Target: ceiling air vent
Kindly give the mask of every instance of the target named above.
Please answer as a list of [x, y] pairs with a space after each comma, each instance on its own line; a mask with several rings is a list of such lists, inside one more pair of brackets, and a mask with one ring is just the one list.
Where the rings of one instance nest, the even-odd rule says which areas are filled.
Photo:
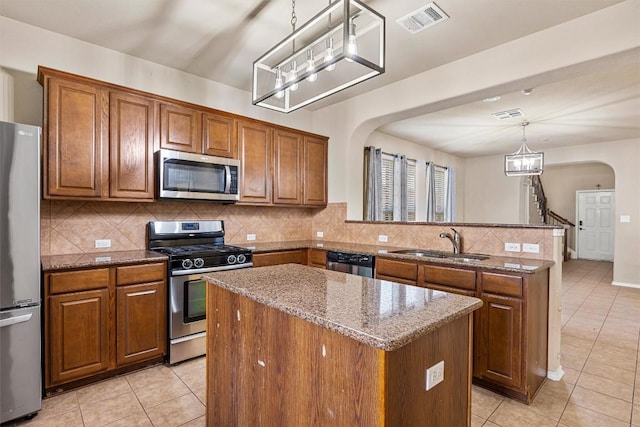
[[399, 24], [412, 34], [415, 34], [425, 29], [449, 18], [447, 14], [434, 3], [430, 3], [425, 6], [400, 18], [396, 22]]
[[514, 109], [498, 112], [492, 113], [492, 116], [497, 119], [502, 120], [514, 118], [524, 117], [524, 113], [521, 109], [517, 108], [518, 109]]

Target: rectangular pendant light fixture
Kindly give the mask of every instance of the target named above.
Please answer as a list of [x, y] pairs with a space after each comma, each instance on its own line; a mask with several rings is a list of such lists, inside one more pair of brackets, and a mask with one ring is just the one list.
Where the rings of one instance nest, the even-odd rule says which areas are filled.
[[339, 0], [334, 2], [267, 52], [253, 63], [252, 104], [286, 113], [290, 112], [380, 74], [385, 72], [385, 18], [365, 4], [357, 0]]
[[521, 124], [523, 132], [520, 149], [513, 154], [505, 155], [505, 176], [512, 176], [535, 175], [540, 175], [543, 173], [544, 161], [544, 153], [531, 151], [528, 146], [525, 133], [525, 129], [530, 123], [525, 121]]

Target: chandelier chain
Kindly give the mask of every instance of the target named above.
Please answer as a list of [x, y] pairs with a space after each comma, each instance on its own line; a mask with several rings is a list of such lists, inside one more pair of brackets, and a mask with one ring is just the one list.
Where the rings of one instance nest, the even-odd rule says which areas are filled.
[[293, 31], [295, 31], [295, 26], [297, 22], [297, 16], [295, 12], [295, 0], [292, 0], [292, 8], [291, 19], [291, 23]]

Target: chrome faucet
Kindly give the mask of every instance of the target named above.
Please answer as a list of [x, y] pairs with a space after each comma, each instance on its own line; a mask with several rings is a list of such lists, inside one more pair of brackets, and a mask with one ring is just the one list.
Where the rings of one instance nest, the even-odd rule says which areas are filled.
[[444, 232], [439, 234], [439, 237], [444, 238], [448, 238], [451, 242], [453, 246], [453, 253], [458, 255], [461, 251], [462, 247], [462, 240], [460, 235], [456, 229], [452, 228], [450, 229], [454, 232], [453, 236], [449, 233], [444, 233]]

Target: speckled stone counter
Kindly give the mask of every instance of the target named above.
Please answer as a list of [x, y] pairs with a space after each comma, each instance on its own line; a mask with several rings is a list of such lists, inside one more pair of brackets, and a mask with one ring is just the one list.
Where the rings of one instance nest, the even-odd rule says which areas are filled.
[[106, 266], [119, 265], [123, 264], [164, 261], [169, 258], [165, 255], [146, 250], [134, 250], [130, 251], [105, 252], [95, 253], [41, 256], [41, 262], [43, 271], [48, 271]]
[[481, 307], [482, 303], [479, 299], [455, 295], [423, 288], [410, 286], [294, 264], [204, 274], [205, 278], [212, 283], [230, 291], [311, 322], [382, 350], [391, 351], [410, 343], [417, 338]]
[[491, 256], [484, 260], [468, 262], [453, 258], [438, 258], [392, 253], [394, 251], [410, 248], [399, 247], [366, 245], [362, 244], [311, 240], [302, 240], [300, 241], [292, 241], [257, 243], [252, 245], [245, 244], [239, 245], [250, 249], [255, 253], [261, 253], [279, 251], [311, 248], [358, 253], [372, 255], [380, 257], [402, 260], [454, 266], [489, 269], [517, 273], [532, 273], [552, 267], [555, 263], [551, 261], [512, 257]]

